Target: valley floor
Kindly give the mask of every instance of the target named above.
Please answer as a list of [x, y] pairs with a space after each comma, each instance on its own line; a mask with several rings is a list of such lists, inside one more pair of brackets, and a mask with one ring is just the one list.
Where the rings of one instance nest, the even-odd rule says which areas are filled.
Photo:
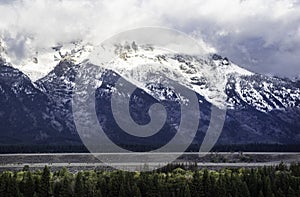
[[[96, 154], [84, 153], [42, 153], [40, 154], [0, 154], [0, 171], [4, 171], [9, 170], [16, 171], [20, 170], [27, 165], [32, 169], [41, 169], [47, 165], [54, 171], [65, 167], [74, 172], [81, 170], [88, 170], [99, 169], [110, 170], [117, 166], [118, 169], [131, 170], [141, 170], [146, 167], [150, 169], [154, 168], [158, 168], [166, 165], [166, 162], [152, 162], [151, 157], [155, 156], [163, 159], [169, 157], [173, 154], [180, 154], [178, 153], [139, 153], [142, 158], [149, 157], [149, 162], [146, 163], [132, 160], [132, 162], [125, 162], [122, 158], [126, 157], [129, 158], [138, 153], [131, 153], [127, 154], [122, 153], [100, 153]], [[288, 165], [293, 162], [300, 162], [300, 153], [294, 152], [246, 152], [213, 152], [209, 153], [185, 153], [172, 163], [190, 165], [195, 165], [200, 168], [218, 169], [226, 167], [231, 168], [241, 168], [239, 167], [249, 168], [265, 166], [272, 166], [280, 164], [282, 162]], [[112, 162], [107, 159], [105, 163], [100, 161], [101, 157], [110, 158], [108, 157], [120, 158], [119, 161]]]

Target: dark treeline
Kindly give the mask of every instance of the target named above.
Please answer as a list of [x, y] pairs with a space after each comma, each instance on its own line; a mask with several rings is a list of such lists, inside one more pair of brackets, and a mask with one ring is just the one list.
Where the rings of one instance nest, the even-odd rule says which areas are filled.
[[[43, 144], [33, 145], [22, 144], [16, 145], [0, 145], [0, 154], [13, 153], [87, 153], [89, 152], [84, 145], [44, 145]], [[240, 151], [249, 152], [298, 152], [300, 149], [300, 144], [291, 144], [287, 145], [277, 144], [241, 144], [239, 145], [235, 144], [230, 145], [217, 145], [211, 150], [218, 152], [236, 152]], [[143, 145], [123, 145], [121, 146], [129, 150], [133, 150], [143, 152], [147, 151], [150, 149], [155, 148]], [[188, 152], [199, 152], [199, 145], [191, 145], [187, 151]]]
[[137, 172], [113, 171], [81, 171], [75, 174], [71, 173], [65, 168], [55, 172], [51, 172], [47, 166], [41, 171], [30, 172], [28, 167], [24, 167], [23, 171], [15, 172], [3, 172], [0, 176], [0, 197], [10, 196], [15, 197], [22, 196], [26, 197], [39, 196], [43, 197], [56, 196], [73, 196], [78, 197], [91, 196], [125, 197], [123, 196], [136, 197], [144, 196], [155, 197], [207, 197], [211, 196], [234, 197], [284, 197], [282, 196], [295, 197], [300, 196], [300, 164], [291, 164], [289, 168], [285, 164], [281, 164], [273, 167], [264, 167], [252, 169], [223, 169], [218, 171], [203, 169], [186, 169], [184, 165], [170, 165], [162, 169], [151, 172]]
[[0, 154], [19, 153], [88, 153], [88, 151], [84, 145], [52, 145], [44, 144], [46, 145], [40, 144], [36, 145], [20, 144], [15, 144], [13, 145], [0, 145]]
[[300, 144], [232, 144], [230, 145], [217, 145], [212, 149], [213, 151], [222, 152], [240, 152], [238, 151], [247, 152], [299, 152], [300, 148]]

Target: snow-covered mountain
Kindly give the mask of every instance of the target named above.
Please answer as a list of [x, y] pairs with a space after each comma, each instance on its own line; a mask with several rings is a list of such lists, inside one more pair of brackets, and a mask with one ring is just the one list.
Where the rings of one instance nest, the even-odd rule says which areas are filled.
[[[137, 123], [145, 124], [150, 120], [146, 110], [155, 102], [163, 103], [169, 115], [166, 124], [163, 129], [164, 133], [153, 136], [152, 141], [159, 143], [167, 142], [173, 135], [179, 123], [180, 115], [180, 109], [178, 112], [178, 103], [175, 98], [181, 98], [171, 88], [160, 86], [164, 77], [171, 78], [181, 85], [195, 92], [199, 100], [201, 121], [195, 141], [200, 143], [209, 125], [211, 105], [227, 110], [226, 121], [219, 142], [223, 144], [268, 143], [300, 143], [300, 91], [299, 84], [288, 79], [265, 76], [251, 72], [235, 64], [225, 57], [215, 54], [211, 54], [204, 56], [194, 56], [174, 53], [146, 45], [139, 45], [131, 43], [115, 45], [116, 58], [106, 65], [101, 73], [97, 73], [98, 87], [96, 94], [98, 119], [102, 126], [108, 130], [108, 134], [120, 144], [129, 142], [140, 143], [151, 143], [151, 140], [141, 141], [137, 139], [133, 140], [127, 135], [113, 134], [121, 129], [114, 122], [110, 106], [110, 98], [113, 91], [120, 91], [114, 89], [115, 81], [121, 77], [138, 88], [131, 101], [132, 117]], [[93, 69], [86, 59], [94, 46], [75, 43], [55, 46], [38, 52], [33, 58], [15, 66], [7, 55], [3, 41], [0, 50], [2, 59], [0, 77], [0, 98], [1, 106], [7, 106], [7, 110], [0, 109], [1, 123], [19, 124], [15, 120], [33, 116], [40, 119], [36, 125], [26, 119], [27, 126], [5, 127], [6, 124], [1, 125], [1, 136], [10, 141], [9, 139], [31, 143], [36, 143], [44, 141], [51, 142], [58, 138], [62, 141], [77, 142], [79, 141], [75, 128], [72, 112], [71, 99], [76, 76], [84, 77], [97, 69]], [[22, 110], [29, 108], [26, 112], [14, 113], [9, 109]], [[28, 134], [26, 138], [20, 138], [17, 132]], [[24, 102], [27, 97], [31, 97], [31, 102]], [[42, 106], [33, 108], [34, 104]], [[22, 94], [15, 92], [23, 90]], [[14, 73], [19, 73], [17, 78]], [[126, 97], [131, 95], [122, 94]], [[7, 105], [8, 100], [11, 104]]]
[[[114, 71], [128, 80], [147, 90], [149, 84], [159, 83], [158, 76], [164, 76], [170, 78], [205, 97], [206, 100], [219, 107], [234, 109], [237, 107], [241, 107], [246, 104], [254, 107], [258, 110], [265, 112], [277, 109], [281, 109], [299, 106], [300, 94], [300, 90], [292, 81], [285, 79], [267, 77], [249, 71], [235, 64], [226, 58], [216, 54], [212, 54], [206, 57], [202, 57], [177, 54], [147, 46], [135, 46], [134, 48], [130, 44], [117, 46], [116, 47], [120, 56], [105, 67]], [[159, 99], [163, 98], [158, 95], [150, 89], [149, 94]]]
[[20, 70], [24, 73], [33, 81], [35, 81], [43, 77], [53, 70], [56, 65], [61, 61], [67, 60], [72, 62], [76, 64], [82, 62], [89, 55], [93, 48], [91, 44], [86, 43], [84, 44], [80, 41], [76, 41], [69, 43], [59, 43], [55, 45], [50, 47], [40, 48], [39, 49], [35, 48], [31, 45], [31, 39], [27, 38], [26, 42], [23, 47], [24, 49], [23, 55], [17, 55], [12, 52], [10, 52], [9, 48], [5, 42], [5, 40], [0, 38], [0, 58], [11, 64], [14, 67]]

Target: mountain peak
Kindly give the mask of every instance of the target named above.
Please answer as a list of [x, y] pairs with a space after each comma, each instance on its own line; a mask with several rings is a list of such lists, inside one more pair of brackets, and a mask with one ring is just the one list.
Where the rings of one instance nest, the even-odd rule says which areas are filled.
[[[290, 143], [299, 142], [299, 129], [300, 89], [294, 81], [278, 78], [265, 76], [250, 72], [240, 67], [225, 57], [215, 54], [210, 54], [206, 56], [200, 56], [181, 54], [147, 45], [139, 45], [132, 42], [125, 45], [116, 45], [116, 56], [99, 74], [97, 69], [89, 69], [88, 65], [92, 66], [88, 60], [78, 64], [76, 60], [76, 55], [89, 54], [86, 45], [74, 49], [74, 44], [67, 50], [65, 45], [57, 45], [49, 49], [62, 58], [54, 62], [54, 67], [47, 67], [50, 71], [42, 78], [34, 82], [16, 68], [2, 65], [0, 75], [0, 101], [4, 107], [0, 112], [1, 123], [0, 127], [4, 131], [13, 132], [9, 134], [4, 132], [3, 136], [14, 136], [21, 141], [25, 139], [37, 141], [56, 141], [59, 137], [62, 141], [77, 140], [72, 111], [72, 96], [78, 74], [84, 79], [89, 76], [91, 71], [97, 71], [96, 98], [99, 102], [99, 121], [109, 126], [113, 119], [107, 111], [110, 105], [110, 97], [115, 88], [113, 83], [120, 77], [137, 87], [136, 91], [137, 95], [132, 96], [133, 101], [140, 105], [133, 105], [133, 116], [141, 123], [147, 122], [148, 116], [138, 111], [143, 108], [142, 112], [146, 113], [148, 104], [153, 102], [170, 103], [170, 116], [175, 122], [179, 120], [178, 110], [172, 111], [176, 107], [171, 105], [172, 102], [180, 102], [182, 98], [170, 87], [165, 87], [164, 78], [172, 79], [181, 85], [195, 92], [199, 101], [201, 117], [204, 121], [200, 124], [199, 131], [200, 136], [206, 131], [211, 105], [227, 109], [227, 115], [222, 137], [220, 139], [220, 143], [244, 143], [275, 142]], [[37, 56], [38, 63], [33, 63], [37, 70], [43, 65], [40, 59], [41, 51]], [[112, 127], [109, 131], [113, 131], [118, 127]], [[124, 98], [129, 94], [120, 94]], [[22, 131], [22, 135], [17, 135], [18, 131]], [[78, 62], [85, 58], [79, 57]], [[18, 127], [13, 126], [18, 122]], [[84, 70], [80, 73], [82, 66]], [[86, 91], [84, 88], [79, 91]]]
[[[263, 112], [298, 105], [299, 88], [290, 85], [286, 85], [287, 80], [278, 79], [276, 80], [271, 77], [260, 76], [245, 69], [235, 64], [227, 58], [215, 53], [200, 56], [181, 54], [162, 48], [144, 44], [142, 45], [134, 41], [116, 44], [113, 50], [116, 56], [108, 65], [104, 65], [106, 69], [112, 70], [151, 94], [149, 83], [158, 83], [158, 78], [152, 74], [165, 75], [182, 85], [204, 96], [206, 100], [213, 104], [222, 108], [234, 108], [237, 106], [244, 107], [250, 105]], [[48, 48], [43, 48], [38, 51], [28, 48], [31, 54], [18, 65], [12, 64], [15, 68], [17, 68], [30, 77], [33, 82], [46, 76], [54, 70], [64, 72], [64, 69], [58, 68], [65, 64], [60, 62], [69, 62], [74, 66], [86, 60], [95, 47], [78, 40], [78, 42], [60, 43]], [[1, 38], [0, 47], [0, 54], [3, 61], [9, 60], [5, 42]], [[285, 86], [286, 89], [279, 87], [280, 85]], [[157, 93], [151, 96], [157, 97]], [[159, 96], [160, 99], [164, 97]]]
[[86, 58], [93, 48], [91, 44], [86, 44], [81, 41], [76, 41], [68, 43], [59, 43], [53, 46], [46, 47], [42, 48], [36, 48], [31, 45], [30, 38], [28, 38], [28, 42], [24, 43], [23, 51], [21, 56], [16, 56], [13, 51], [9, 51], [8, 47], [4, 39], [0, 39], [0, 58], [4, 62], [9, 63], [23, 72], [30, 77], [33, 82], [45, 76], [54, 69], [57, 64], [61, 61], [70, 61], [76, 64], [80, 63]]

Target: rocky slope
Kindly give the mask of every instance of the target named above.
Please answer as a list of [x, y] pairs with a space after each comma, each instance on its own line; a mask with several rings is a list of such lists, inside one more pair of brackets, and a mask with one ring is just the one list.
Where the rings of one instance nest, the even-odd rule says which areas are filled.
[[[226, 119], [222, 133], [218, 143], [227, 144], [266, 143], [300, 144], [300, 91], [299, 84], [288, 79], [283, 79], [275, 77], [269, 77], [250, 72], [236, 65], [226, 58], [216, 54], [205, 56], [193, 56], [171, 53], [147, 46], [134, 46], [130, 44], [117, 46], [117, 57], [98, 74], [99, 78], [96, 94], [96, 104], [98, 119], [109, 137], [122, 146], [124, 144], [131, 143], [154, 144], [155, 147], [167, 142], [173, 137], [180, 122], [180, 110], [179, 103], [183, 101], [179, 94], [172, 92], [172, 88], [161, 86], [158, 78], [148, 73], [154, 73], [158, 76], [167, 76], [186, 88], [195, 92], [199, 100], [200, 112], [200, 124], [194, 143], [200, 143], [207, 129], [210, 119], [211, 105], [227, 110]], [[73, 51], [72, 57], [60, 59], [58, 64], [46, 75], [34, 81], [19, 70], [2, 61], [0, 68], [0, 123], [1, 143], [11, 144], [16, 143], [76, 143], [80, 142], [73, 119], [71, 100], [76, 76], [87, 77], [94, 69], [80, 57], [80, 51]], [[113, 91], [122, 91], [114, 89], [114, 82], [121, 77], [138, 88], [131, 97], [130, 107], [133, 120], [140, 124], [146, 124], [149, 120], [148, 110], [152, 103], [161, 103], [165, 106], [168, 113], [167, 121], [161, 132], [147, 139], [138, 139], [124, 133], [115, 122], [111, 113], [110, 98]], [[85, 73], [79, 73], [83, 66]], [[131, 96], [123, 93], [124, 98]], [[71, 59], [79, 55], [76, 61]]]

